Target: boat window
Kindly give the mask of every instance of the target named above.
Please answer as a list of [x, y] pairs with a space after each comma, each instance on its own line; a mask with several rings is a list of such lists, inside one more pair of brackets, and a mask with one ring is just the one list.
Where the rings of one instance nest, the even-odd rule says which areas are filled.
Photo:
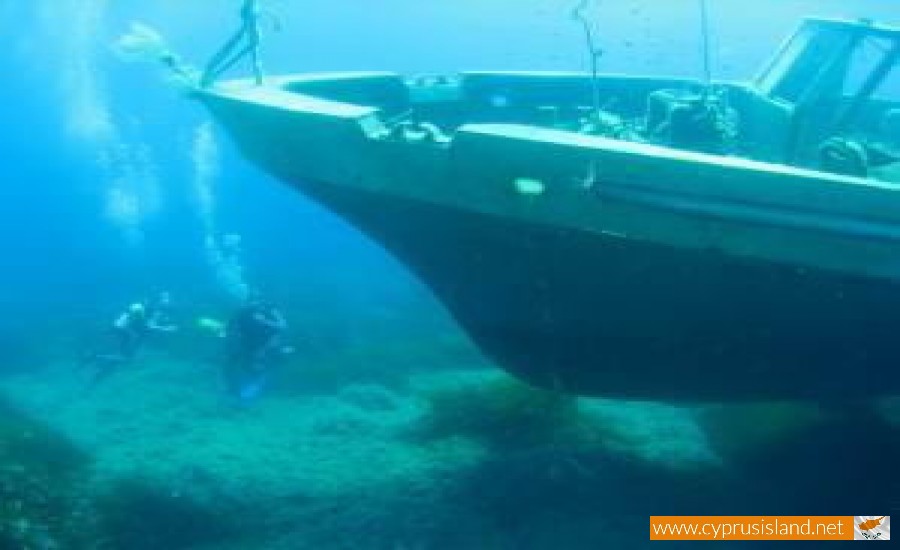
[[828, 28], [815, 25], [806, 25], [785, 46], [771, 65], [758, 81], [760, 89], [770, 97], [796, 104], [814, 88], [829, 84], [822, 79], [835, 69], [835, 63], [845, 55], [853, 39], [853, 35], [838, 28]]
[[804, 28], [792, 36], [788, 42], [787, 42], [764, 74], [762, 74], [758, 80], [758, 84], [761, 90], [768, 95], [772, 94], [780, 79], [793, 63], [796, 58], [800, 55], [809, 40], [811, 33], [808, 28]]
[[873, 97], [878, 100], [883, 100], [893, 102], [900, 103], [900, 66], [894, 65], [891, 71], [876, 90]]
[[[859, 94], [869, 78], [878, 68], [893, 47], [893, 41], [886, 38], [869, 37], [857, 45], [851, 57], [846, 79], [844, 83], [843, 92], [845, 96], [853, 97]], [[889, 92], [890, 87], [885, 80], [875, 93], [877, 99], [881, 92]], [[899, 97], [895, 92], [894, 97]], [[895, 74], [894, 81], [897, 78]]]

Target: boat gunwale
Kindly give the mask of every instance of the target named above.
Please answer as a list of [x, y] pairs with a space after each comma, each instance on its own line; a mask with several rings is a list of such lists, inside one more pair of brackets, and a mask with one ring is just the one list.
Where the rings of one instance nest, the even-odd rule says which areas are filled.
[[[900, 185], [882, 180], [855, 177], [738, 156], [720, 155], [693, 151], [656, 144], [636, 142], [549, 128], [537, 125], [510, 123], [466, 123], [459, 126], [451, 137], [451, 144], [457, 134], [466, 132], [488, 134], [519, 139], [534, 139], [533, 134], [541, 134], [540, 139], [549, 143], [601, 151], [613, 151], [674, 160], [683, 160], [732, 168], [740, 168], [780, 175], [891, 190], [900, 190]], [[321, 72], [273, 77], [270, 84], [258, 87], [249, 79], [229, 81], [213, 89], [203, 90], [204, 94], [302, 113], [348, 119], [369, 120], [374, 116], [381, 118], [383, 108], [330, 99], [285, 89], [286, 87], [301, 82], [339, 81], [355, 78], [392, 77], [402, 81], [402, 74], [389, 72]], [[545, 71], [512, 71], [500, 72], [474, 71], [461, 73], [461, 77], [490, 75], [547, 77], [568, 76], [569, 73]], [[603, 77], [643, 79], [659, 79], [655, 77], [628, 76], [611, 73]], [[586, 74], [572, 72], [571, 76], [590, 77]], [[739, 86], [753, 86], [749, 83], [730, 83]]]
[[[884, 181], [847, 176], [763, 161], [684, 150], [666, 146], [620, 140], [525, 124], [495, 123], [468, 123], [458, 127], [448, 142], [434, 143], [451, 152], [470, 136], [483, 136], [560, 146], [585, 154], [585, 161], [624, 165], [630, 160], [642, 159], [675, 163], [685, 170], [709, 171], [701, 175], [725, 184], [746, 174], [753, 174], [757, 177], [791, 178], [790, 185], [840, 186], [831, 188], [840, 193], [840, 189], [893, 194], [900, 191], [900, 185]], [[205, 93], [235, 101], [252, 103], [267, 107], [355, 122], [362, 138], [372, 142], [384, 141], [386, 134], [381, 109], [347, 102], [324, 99], [283, 89], [299, 80], [321, 82], [360, 78], [402, 78], [399, 74], [387, 72], [358, 72], [354, 73], [317, 73], [279, 77], [270, 85], [259, 87], [248, 81], [233, 81]], [[747, 200], [738, 189], [736, 193], [705, 191], [692, 193], [670, 184], [649, 182], [647, 174], [640, 174], [640, 180], [618, 185], [628, 194], [639, 195], [650, 193], [660, 194], [662, 204], [670, 197], [677, 201], [689, 200], [704, 212], [715, 213], [718, 208], [708, 208], [703, 205], [717, 203], [724, 209], [733, 208], [738, 209], [772, 210], [774, 217], [787, 219], [793, 214], [813, 220], [828, 220], [829, 233], [840, 233], [839, 227], [845, 227], [854, 235], [897, 241], [895, 228], [900, 220], [882, 216], [867, 217], [858, 212], [846, 214], [836, 213], [833, 208], [817, 208], [803, 207], [803, 196], [785, 196], [771, 200]], [[620, 155], [607, 159], [591, 158], [592, 154]], [[768, 215], [752, 215], [753, 219], [773, 219]], [[862, 200], [871, 202], [874, 198], [862, 196]]]

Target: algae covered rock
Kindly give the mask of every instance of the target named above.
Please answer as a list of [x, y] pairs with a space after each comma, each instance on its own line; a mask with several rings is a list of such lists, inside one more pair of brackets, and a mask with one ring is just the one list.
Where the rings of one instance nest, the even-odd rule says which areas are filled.
[[49, 549], [78, 547], [91, 537], [94, 529], [93, 520], [80, 493], [80, 476], [87, 464], [87, 457], [64, 438], [22, 414], [4, 402], [0, 402], [0, 548], [22, 548]]
[[240, 514], [229, 502], [218, 502], [190, 493], [182, 493], [171, 490], [160, 484], [138, 479], [125, 479], [114, 483], [98, 496], [95, 506], [108, 547], [141, 550], [195, 548], [201, 545], [215, 543], [237, 537]]
[[432, 384], [422, 389], [425, 410], [419, 435], [435, 439], [457, 436], [470, 437], [492, 447], [503, 449], [563, 444], [572, 445], [590, 444], [602, 438], [600, 427], [589, 425], [576, 397], [569, 395], [535, 388], [506, 375], [482, 377], [458, 377]]
[[720, 455], [733, 459], [739, 459], [748, 455], [763, 452], [813, 428], [822, 424], [826, 419], [825, 412], [814, 403], [783, 401], [738, 404], [711, 405], [697, 410], [697, 419], [704, 428], [710, 441]]

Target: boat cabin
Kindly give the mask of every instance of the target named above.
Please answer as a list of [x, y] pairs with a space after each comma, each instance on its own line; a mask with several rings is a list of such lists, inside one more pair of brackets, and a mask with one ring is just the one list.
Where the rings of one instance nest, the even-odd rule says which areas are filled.
[[[844, 171], [856, 175], [866, 175], [867, 170], [895, 161], [900, 141], [900, 30], [877, 26], [867, 21], [852, 22], [829, 20], [807, 20], [783, 46], [767, 67], [753, 83], [753, 90], [771, 104], [769, 111], [782, 107], [788, 118], [785, 131], [775, 135], [786, 163]], [[835, 150], [843, 142], [846, 151]], [[853, 158], [835, 158], [843, 154]]]

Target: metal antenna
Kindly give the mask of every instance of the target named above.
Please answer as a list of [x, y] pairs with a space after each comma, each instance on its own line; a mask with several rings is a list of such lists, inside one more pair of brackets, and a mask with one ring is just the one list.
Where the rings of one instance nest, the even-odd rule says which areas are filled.
[[710, 28], [708, 4], [707, 0], [699, 0], [699, 4], [701, 21], [701, 34], [703, 57], [703, 75], [705, 83], [708, 88], [711, 84], [712, 78], [711, 61]]
[[590, 0], [581, 0], [579, 4], [572, 10], [571, 14], [572, 18], [580, 22], [584, 32], [586, 44], [590, 59], [592, 98], [592, 104], [594, 116], [598, 116], [601, 109], [600, 101], [599, 72], [599, 59], [603, 54], [603, 50], [597, 47], [593, 29], [588, 18], [584, 13]]

